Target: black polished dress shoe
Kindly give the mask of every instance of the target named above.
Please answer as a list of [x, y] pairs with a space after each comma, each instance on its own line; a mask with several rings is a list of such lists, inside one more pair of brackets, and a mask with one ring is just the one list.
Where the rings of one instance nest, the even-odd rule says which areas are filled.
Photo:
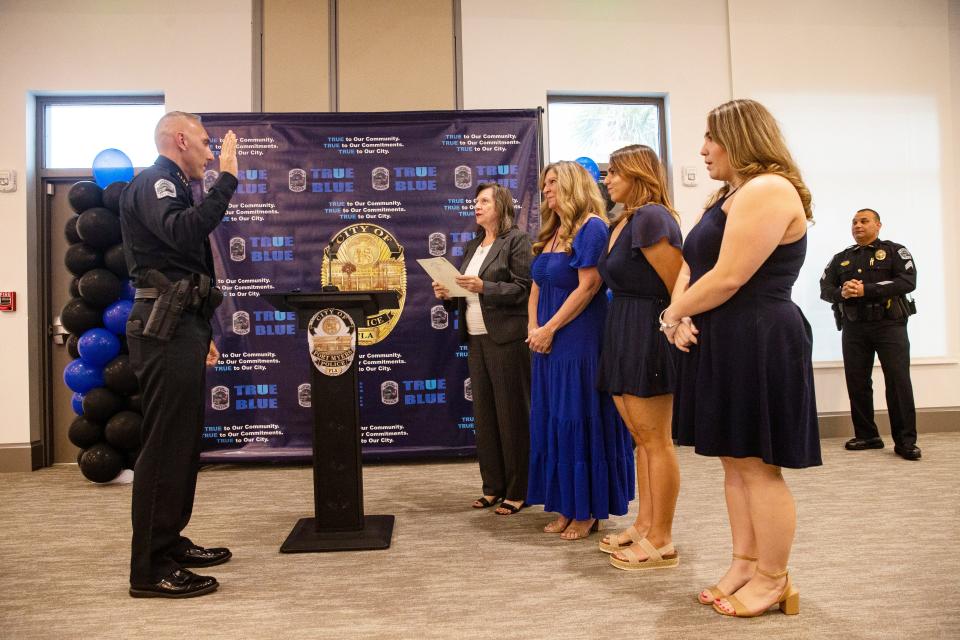
[[852, 438], [845, 443], [845, 448], [848, 450], [855, 450], [853, 451], [872, 449], [880, 449], [884, 448], [884, 441], [879, 437], [865, 439], [863, 438]]
[[228, 561], [233, 555], [228, 548], [206, 548], [195, 545], [190, 547], [185, 551], [179, 554], [173, 555], [173, 560], [182, 566], [187, 567], [207, 567], [221, 564]]
[[896, 454], [907, 460], [915, 461], [921, 459], [921, 452], [920, 448], [914, 445], [904, 446], [905, 447], [897, 446], [894, 449]]
[[215, 578], [207, 576], [200, 576], [186, 569], [177, 569], [154, 584], [136, 586], [132, 585], [129, 590], [130, 596], [138, 598], [156, 597], [169, 598], [186, 598], [200, 596], [214, 591], [218, 588], [219, 584]]

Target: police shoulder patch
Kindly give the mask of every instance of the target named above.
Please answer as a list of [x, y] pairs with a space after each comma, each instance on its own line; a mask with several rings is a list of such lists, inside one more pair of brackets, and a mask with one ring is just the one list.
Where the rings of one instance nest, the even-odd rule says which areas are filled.
[[912, 256], [908, 249], [902, 246], [898, 251], [898, 254], [902, 260], [911, 260]]
[[176, 198], [176, 190], [174, 184], [169, 180], [161, 178], [155, 182], [154, 187], [157, 198], [160, 199], [167, 197]]

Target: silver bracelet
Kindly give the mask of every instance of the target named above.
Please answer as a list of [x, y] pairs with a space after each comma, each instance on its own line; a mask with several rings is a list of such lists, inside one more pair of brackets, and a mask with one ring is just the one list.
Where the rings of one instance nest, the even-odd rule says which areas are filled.
[[664, 316], [666, 309], [664, 309], [659, 315], [658, 319], [659, 325], [659, 330], [662, 332], [676, 327], [681, 323], [678, 321], [672, 324], [669, 324], [664, 321]]

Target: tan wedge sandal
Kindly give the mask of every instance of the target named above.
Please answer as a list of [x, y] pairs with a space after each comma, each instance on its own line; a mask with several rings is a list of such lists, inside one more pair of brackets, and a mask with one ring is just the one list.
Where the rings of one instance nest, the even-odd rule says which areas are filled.
[[[697, 599], [700, 604], [707, 605], [712, 605], [715, 600], [727, 597], [728, 594], [723, 593], [716, 585], [704, 589], [697, 595]], [[742, 554], [733, 553], [733, 558], [743, 560], [749, 562], [756, 562], [757, 558], [750, 557]], [[709, 601], [703, 598], [703, 591], [709, 592], [712, 597]]]
[[676, 567], [679, 563], [679, 556], [671, 542], [658, 549], [653, 546], [645, 537], [637, 543], [648, 557], [641, 560], [639, 554], [629, 547], [625, 548], [620, 551], [628, 559], [624, 561], [610, 555], [610, 564], [617, 568], [630, 571]]
[[[609, 542], [602, 540], [599, 543], [599, 550], [605, 553], [611, 554], [629, 547], [634, 543], [639, 543], [643, 538], [637, 529], [635, 525], [632, 525], [620, 534], [610, 534], [607, 538]], [[631, 541], [621, 545], [617, 540], [621, 534], [626, 534]]]
[[[786, 582], [779, 598], [774, 604], [779, 606], [780, 611], [787, 615], [799, 615], [799, 591], [793, 587], [787, 569], [776, 573], [769, 573], [758, 568], [757, 573], [772, 579], [777, 580], [782, 577], [786, 576]], [[714, 610], [723, 615], [743, 618], [760, 616], [767, 612], [773, 605], [756, 612], [748, 611], [735, 595], [722, 597], [734, 608], [734, 613], [728, 613], [717, 606], [717, 600], [713, 605]]]

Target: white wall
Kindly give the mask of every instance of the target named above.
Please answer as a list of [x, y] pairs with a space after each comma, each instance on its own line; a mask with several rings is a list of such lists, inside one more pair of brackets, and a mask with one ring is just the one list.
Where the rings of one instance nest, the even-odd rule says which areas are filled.
[[[669, 94], [670, 148], [677, 205], [682, 214], [686, 232], [696, 220], [706, 197], [717, 185], [706, 178], [695, 188], [680, 187], [679, 168], [684, 165], [703, 166], [699, 153], [707, 110], [733, 97], [753, 97], [767, 102], [788, 133], [803, 130], [802, 112], [788, 108], [790, 96], [808, 103], [812, 95], [828, 102], [857, 94], [913, 98], [930, 106], [922, 126], [935, 132], [926, 160], [935, 165], [933, 191], [943, 217], [934, 225], [918, 225], [913, 214], [924, 203], [911, 200], [913, 175], [873, 176], [873, 186], [854, 161], [847, 171], [860, 192], [853, 194], [826, 188], [819, 194], [812, 183], [819, 222], [811, 231], [811, 248], [803, 278], [816, 282], [828, 256], [850, 244], [849, 221], [854, 211], [846, 198], [899, 214], [884, 218], [885, 236], [914, 248], [921, 266], [918, 303], [924, 316], [912, 321], [915, 342], [934, 330], [946, 334], [945, 359], [915, 359], [912, 368], [917, 407], [957, 407], [960, 369], [956, 361], [958, 349], [958, 287], [960, 268], [957, 258], [960, 189], [956, 183], [956, 131], [960, 126], [956, 106], [957, 51], [951, 68], [950, 41], [957, 48], [960, 0], [807, 0], [799, 3], [788, 0], [613, 0], [587, 3], [576, 0], [463, 0], [462, 17], [464, 108], [545, 107], [548, 90], [612, 93], [660, 92]], [[840, 363], [818, 364], [815, 376], [820, 412], [849, 411]], [[844, 171], [836, 156], [863, 146], [875, 154], [885, 146], [871, 137], [848, 138], [818, 157], [805, 157], [801, 169], [814, 176], [831, 160]], [[835, 130], [857, 129], [857, 120], [870, 114], [870, 100], [863, 100], [858, 111], [835, 115]], [[943, 254], [943, 266], [924, 269], [921, 248]], [[882, 377], [878, 368], [874, 383], [878, 408], [884, 408]], [[828, 305], [814, 301], [807, 305], [807, 315], [829, 313]], [[839, 341], [837, 331], [817, 333], [816, 341]], [[946, 296], [945, 310], [936, 311], [940, 298]]]
[[[670, 154], [674, 183], [680, 185], [679, 167], [686, 165], [703, 166], [699, 154], [707, 110], [730, 98], [726, 0], [611, 0], [592, 2], [573, 0], [463, 0], [462, 13], [463, 89], [464, 108], [526, 108], [546, 105], [547, 91], [594, 93], [662, 93], [668, 95]], [[685, 230], [693, 225], [700, 213], [700, 207], [716, 186], [702, 171], [699, 187], [676, 187], [675, 204], [681, 212]]]
[[[960, 366], [933, 362], [957, 357], [957, 286], [948, 293], [945, 282], [956, 282], [956, 164], [952, 112], [948, 2], [940, 0], [904, 3], [897, 0], [812, 0], [788, 4], [758, 0], [730, 0], [730, 21], [733, 94], [758, 98], [778, 116], [814, 197], [816, 225], [810, 229], [810, 248], [795, 294], [815, 329], [815, 358], [840, 360], [840, 338], [827, 305], [819, 301], [818, 279], [830, 257], [852, 241], [849, 232], [851, 215], [862, 206], [878, 209], [884, 222], [881, 237], [905, 244], [917, 259], [918, 285], [915, 295], [921, 312], [908, 323], [912, 346], [914, 387], [918, 406], [957, 406]], [[821, 410], [846, 410], [846, 393], [840, 370], [818, 370], [818, 399]], [[877, 395], [882, 395], [882, 375], [875, 377]]]
[[3, 241], [0, 256], [0, 290], [15, 290], [18, 294], [18, 311], [0, 314], [0, 345], [5, 361], [0, 371], [0, 404], [6, 413], [0, 424], [0, 444], [30, 442], [28, 398], [28, 323], [46, 323], [46, 319], [27, 317], [27, 235], [28, 197], [32, 198], [33, 162], [32, 95], [41, 92], [149, 92], [166, 94], [167, 108], [194, 111], [249, 111], [251, 106], [251, 0], [166, 0], [162, 2], [133, 0], [0, 0], [0, 58], [3, 62], [0, 95], [0, 168], [17, 170], [19, 187], [15, 193], [0, 193], [0, 225]]

